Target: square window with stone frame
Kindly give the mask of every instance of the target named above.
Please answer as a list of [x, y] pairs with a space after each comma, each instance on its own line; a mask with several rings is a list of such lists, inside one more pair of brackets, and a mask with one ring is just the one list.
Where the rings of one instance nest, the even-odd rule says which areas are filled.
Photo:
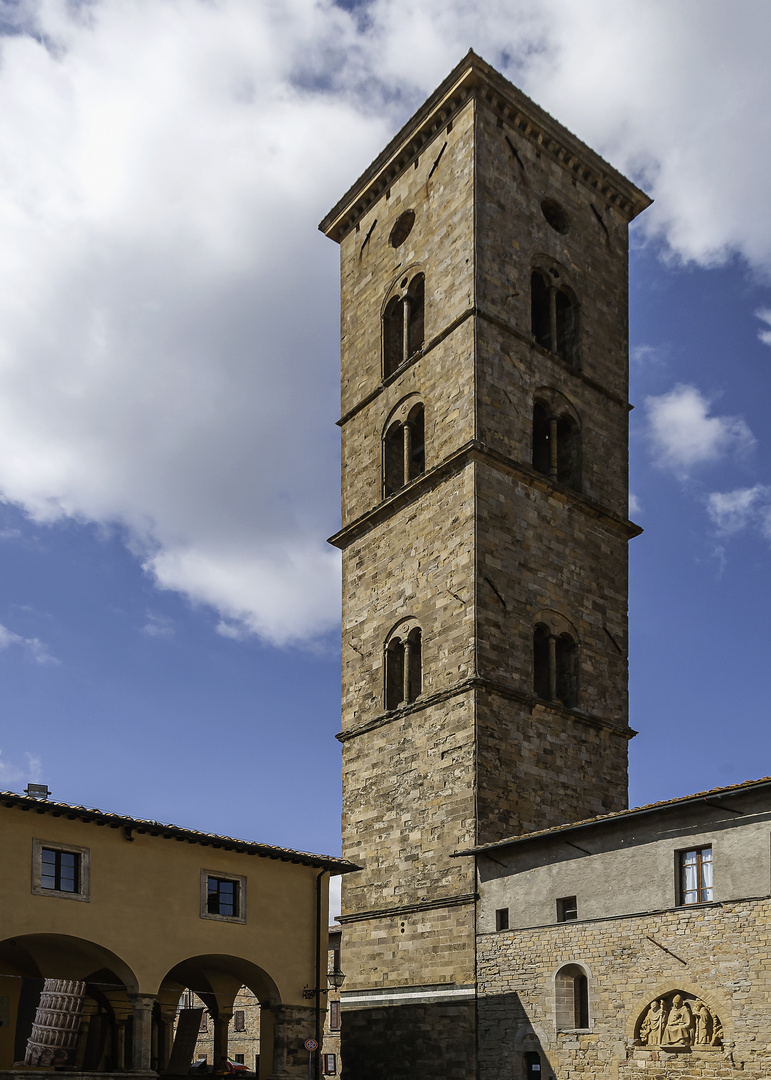
[[32, 892], [36, 895], [52, 896], [83, 901], [89, 901], [90, 877], [90, 849], [34, 839], [32, 855]]
[[246, 923], [246, 877], [222, 874], [215, 871], [201, 870], [201, 903], [200, 916], [203, 918], [242, 923]]
[[679, 904], [686, 905], [711, 902], [713, 898], [713, 870], [712, 847], [708, 846], [678, 852], [679, 876]]

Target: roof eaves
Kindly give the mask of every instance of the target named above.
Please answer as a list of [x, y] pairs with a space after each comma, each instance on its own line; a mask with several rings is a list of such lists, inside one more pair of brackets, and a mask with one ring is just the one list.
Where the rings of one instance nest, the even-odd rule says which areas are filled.
[[338, 857], [312, 853], [189, 829], [172, 824], [166, 824], [150, 819], [135, 818], [71, 804], [40, 799], [3, 790], [0, 794], [0, 805], [8, 808], [17, 807], [27, 811], [59, 817], [65, 816], [71, 819], [113, 828], [122, 828], [129, 831], [222, 849], [327, 869], [337, 873], [346, 873], [360, 869], [357, 865]]
[[453, 857], [483, 854], [488, 851], [537, 841], [566, 833], [627, 820], [633, 818], [704, 801], [710, 798], [726, 797], [751, 791], [771, 787], [771, 776], [756, 780], [745, 781], [739, 784], [710, 789], [690, 795], [643, 805], [644, 806], [616, 812], [520, 835], [454, 852]]

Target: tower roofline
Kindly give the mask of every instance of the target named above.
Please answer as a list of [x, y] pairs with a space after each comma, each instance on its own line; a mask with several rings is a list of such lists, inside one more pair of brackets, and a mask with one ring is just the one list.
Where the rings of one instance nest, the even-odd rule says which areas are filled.
[[598, 192], [630, 221], [653, 201], [641, 190], [477, 55], [470, 51], [403, 127], [319, 224], [319, 229], [338, 243], [357, 223], [375, 201], [415, 159], [440, 128], [449, 121], [471, 95], [484, 91], [484, 99], [525, 138], [571, 173], [578, 183]]

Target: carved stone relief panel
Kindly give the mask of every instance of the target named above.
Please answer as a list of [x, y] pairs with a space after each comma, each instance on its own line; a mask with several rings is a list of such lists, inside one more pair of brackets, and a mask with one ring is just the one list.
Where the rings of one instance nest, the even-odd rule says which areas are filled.
[[677, 1048], [722, 1045], [723, 1030], [721, 1021], [715, 1012], [697, 996], [678, 990], [669, 993], [651, 1001], [638, 1018], [635, 1030], [635, 1042], [639, 1045]]

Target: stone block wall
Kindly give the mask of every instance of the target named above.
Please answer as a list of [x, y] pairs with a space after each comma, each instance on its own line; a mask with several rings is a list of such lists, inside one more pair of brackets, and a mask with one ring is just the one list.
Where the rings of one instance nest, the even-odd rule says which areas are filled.
[[[542, 1080], [629, 1080], [645, 1076], [657, 1080], [723, 1080], [740, 1074], [748, 1080], [765, 1080], [771, 1073], [771, 900], [767, 898], [649, 913], [621, 918], [558, 924], [508, 932], [481, 934], [478, 940], [479, 1080], [525, 1080], [525, 1053], [540, 1053]], [[639, 1019], [651, 1001], [676, 990], [702, 999], [719, 1016], [724, 1032], [721, 1046], [670, 1050], [644, 1047], [634, 1041]], [[556, 1029], [555, 973], [565, 964], [578, 964], [588, 973], [589, 1027], [586, 1031]]]

